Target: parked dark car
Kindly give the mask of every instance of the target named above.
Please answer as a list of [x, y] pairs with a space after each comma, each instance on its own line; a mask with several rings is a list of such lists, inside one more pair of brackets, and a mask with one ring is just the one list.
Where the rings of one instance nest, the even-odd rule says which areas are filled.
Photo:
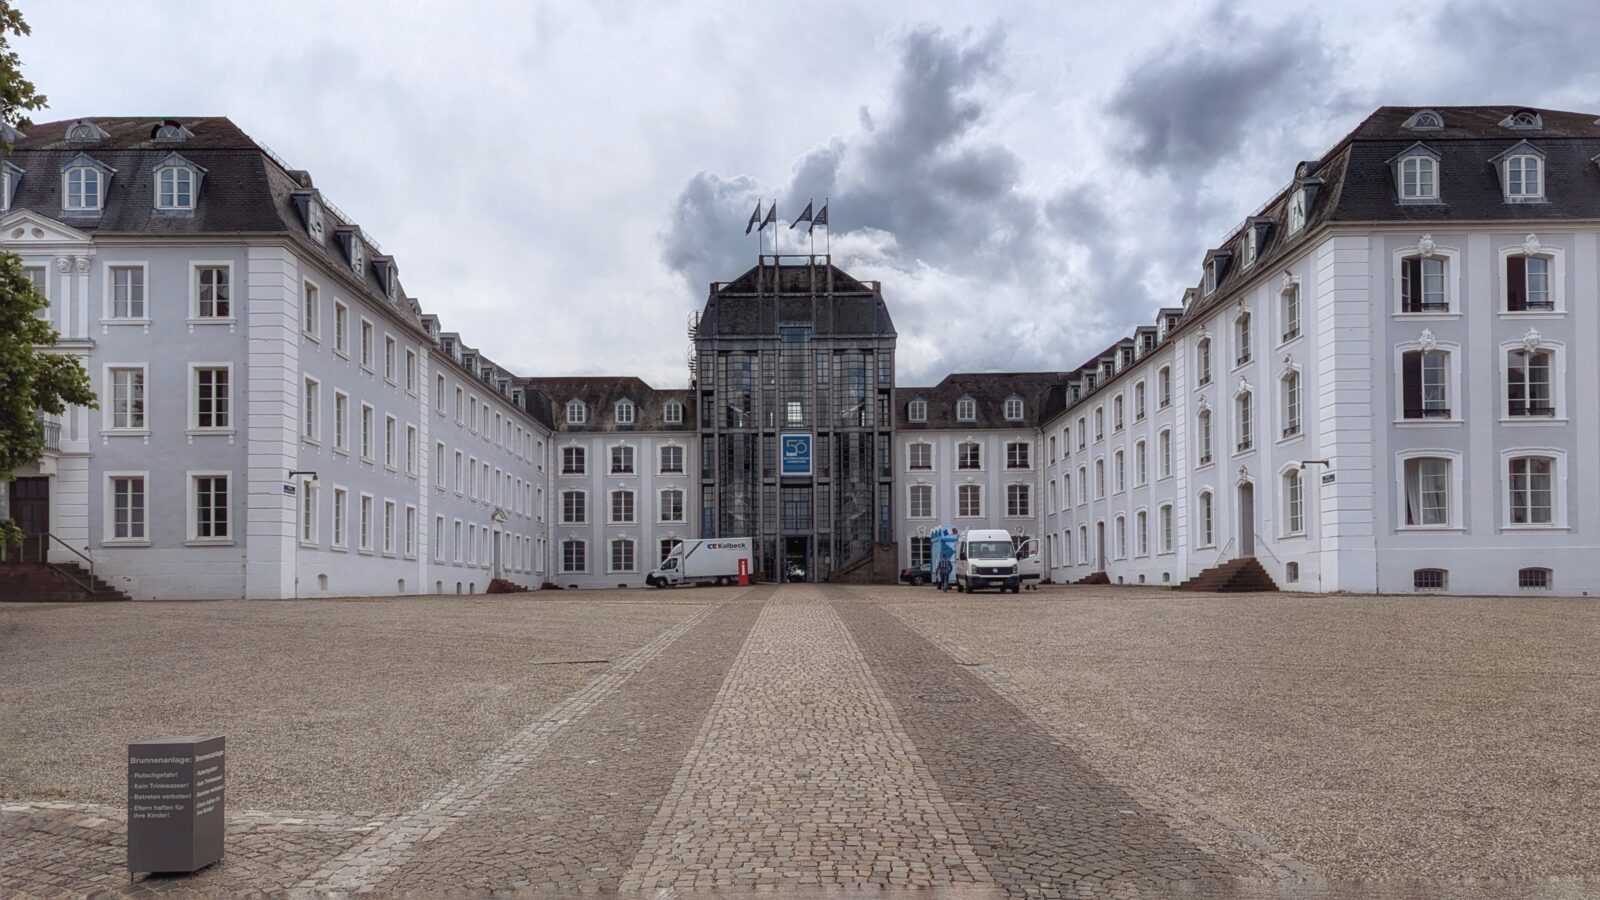
[[931, 563], [925, 563], [917, 567], [907, 568], [900, 570], [899, 581], [913, 585], [918, 586], [930, 583], [932, 579]]

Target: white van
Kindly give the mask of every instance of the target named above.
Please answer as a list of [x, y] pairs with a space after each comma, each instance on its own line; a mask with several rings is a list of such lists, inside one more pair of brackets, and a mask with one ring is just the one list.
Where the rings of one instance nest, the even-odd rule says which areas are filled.
[[725, 585], [735, 583], [740, 573], [741, 563], [746, 574], [750, 573], [752, 538], [697, 539], [686, 540], [677, 544], [665, 560], [645, 577], [646, 584], [658, 588], [682, 585]]
[[995, 588], [1003, 592], [1008, 589], [1015, 593], [1020, 593], [1019, 566], [1014, 543], [1008, 531], [997, 529], [968, 530], [960, 538], [956, 550], [955, 578], [957, 591], [970, 592], [985, 588]]

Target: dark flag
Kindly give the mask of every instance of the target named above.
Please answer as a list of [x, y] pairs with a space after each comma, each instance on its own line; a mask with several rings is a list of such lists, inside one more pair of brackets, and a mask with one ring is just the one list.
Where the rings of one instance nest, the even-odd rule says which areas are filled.
[[748, 235], [752, 229], [758, 224], [761, 216], [761, 202], [758, 198], [757, 204], [749, 219], [744, 233]]
[[824, 226], [828, 225], [828, 215], [829, 209], [828, 204], [825, 200], [824, 206], [817, 212], [808, 229], [808, 232], [813, 230], [817, 226]]
[[776, 201], [770, 206], [765, 218], [759, 225], [763, 229], [769, 225], [774, 225], [776, 221]]
[[[813, 203], [809, 201], [803, 212], [791, 223], [790, 227], [791, 231], [803, 222], [810, 223], [813, 218]], [[812, 230], [808, 226], [808, 233]]]

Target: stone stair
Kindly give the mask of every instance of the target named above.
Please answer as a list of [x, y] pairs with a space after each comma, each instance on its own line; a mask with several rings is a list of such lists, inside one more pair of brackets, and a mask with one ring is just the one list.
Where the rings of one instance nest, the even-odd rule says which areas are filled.
[[0, 602], [77, 602], [130, 601], [128, 596], [76, 564], [54, 564], [23, 562], [7, 562], [0, 565]]
[[1106, 571], [1093, 572], [1087, 576], [1071, 583], [1081, 585], [1107, 585], [1112, 584]]
[[1177, 586], [1176, 590], [1195, 592], [1215, 592], [1220, 593], [1277, 591], [1278, 587], [1256, 558], [1241, 558], [1228, 561], [1207, 569], [1190, 579]]

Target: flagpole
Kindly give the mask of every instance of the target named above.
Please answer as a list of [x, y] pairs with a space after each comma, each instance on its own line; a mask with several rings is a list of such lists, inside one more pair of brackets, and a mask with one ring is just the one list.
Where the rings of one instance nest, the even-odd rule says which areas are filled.
[[829, 222], [825, 223], [827, 230], [825, 233], [825, 255], [829, 257], [831, 263], [831, 197], [825, 197], [825, 201], [824, 208], [830, 208]]

